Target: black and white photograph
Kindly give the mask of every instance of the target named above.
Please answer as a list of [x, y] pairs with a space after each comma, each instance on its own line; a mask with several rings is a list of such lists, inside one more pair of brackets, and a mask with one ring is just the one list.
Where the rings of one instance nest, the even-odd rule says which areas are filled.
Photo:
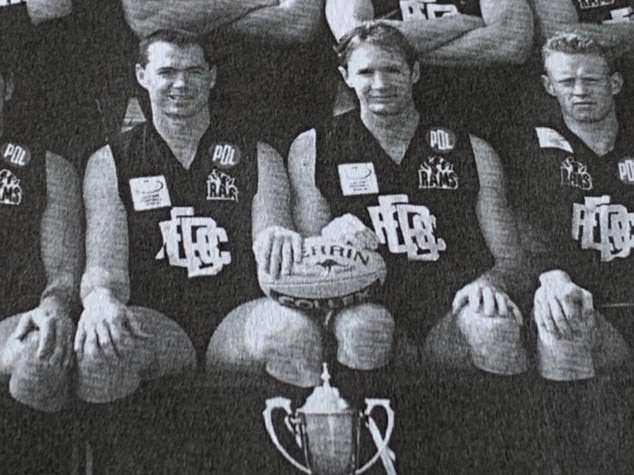
[[0, 474], [85, 475], [119, 474], [316, 475], [628, 475], [634, 473], [634, 137], [634, 0], [0, 0]]

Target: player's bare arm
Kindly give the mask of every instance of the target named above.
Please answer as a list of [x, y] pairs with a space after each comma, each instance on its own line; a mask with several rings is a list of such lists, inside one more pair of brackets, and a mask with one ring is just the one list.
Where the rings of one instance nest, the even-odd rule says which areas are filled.
[[21, 340], [33, 331], [38, 331], [38, 357], [51, 363], [68, 367], [72, 360], [72, 342], [75, 330], [70, 315], [71, 309], [77, 298], [83, 253], [81, 224], [80, 186], [78, 177], [72, 166], [64, 159], [49, 152], [46, 156], [47, 194], [47, 205], [42, 216], [41, 229], [41, 251], [48, 284], [42, 294], [39, 306], [23, 315], [15, 332], [15, 337]]
[[238, 19], [255, 10], [262, 8], [278, 5], [280, 0], [135, 0], [122, 0], [126, 18], [131, 28], [139, 37], [143, 37], [155, 31], [163, 29], [185, 30], [194, 33], [207, 33]]
[[441, 47], [423, 56], [421, 60], [425, 62], [442, 66], [483, 66], [499, 64], [522, 64], [528, 57], [532, 46], [533, 34], [533, 17], [529, 6], [526, 0], [480, 0], [480, 7], [484, 24], [481, 28], [474, 29]]
[[321, 231], [332, 219], [329, 205], [317, 187], [315, 180], [316, 143], [316, 131], [312, 129], [298, 136], [291, 146], [288, 159], [288, 168], [292, 197], [292, 206], [294, 222], [297, 230], [304, 237], [319, 235]]
[[[432, 20], [434, 21], [410, 19], [406, 21], [388, 20], [380, 20], [399, 29], [406, 37], [418, 52], [422, 54], [427, 53], [452, 41], [472, 30], [484, 26], [481, 18], [468, 15], [452, 15]], [[375, 14], [371, 0], [326, 0], [326, 17], [333, 36], [339, 39], [349, 31], [366, 21], [375, 20]]]
[[26, 3], [27, 11], [33, 24], [38, 24], [47, 21], [65, 17], [71, 14], [72, 10], [72, 0], [27, 0]]
[[266, 143], [261, 142], [257, 144], [258, 166], [258, 190], [253, 199], [252, 230], [254, 243], [253, 248], [256, 260], [261, 270], [276, 277], [290, 274], [292, 263], [301, 261], [301, 237], [294, 229], [291, 207], [290, 186], [283, 159], [275, 149]]
[[521, 268], [520, 244], [516, 226], [505, 197], [505, 185], [503, 172], [499, 157], [490, 145], [479, 137], [470, 136], [480, 183], [480, 191], [478, 196], [477, 213], [481, 229], [488, 246], [495, 259], [494, 267], [475, 281], [458, 292], [454, 301], [454, 312], [463, 306], [468, 304], [475, 312], [479, 309], [487, 316], [513, 317], [521, 324], [522, 320], [520, 311], [506, 292], [518, 285], [512, 282], [522, 275]]
[[244, 35], [253, 36], [257, 38], [264, 38], [269, 42], [275, 42], [283, 44], [307, 43], [313, 40], [319, 28], [323, 13], [324, 5], [324, 0], [281, 0], [278, 5], [255, 9], [228, 25], [229, 29]]
[[128, 319], [125, 305], [129, 297], [128, 246], [127, 221], [124, 206], [119, 197], [114, 160], [110, 147], [105, 146], [94, 154], [88, 161], [84, 182], [84, 200], [86, 216], [86, 269], [82, 279], [81, 294], [84, 310], [80, 319], [75, 340], [75, 351], [80, 359], [85, 351], [96, 352], [103, 351], [108, 357], [117, 358], [123, 349], [118, 346], [124, 338], [124, 334], [139, 336]]
[[634, 21], [619, 21], [618, 17], [613, 20], [603, 24], [581, 23], [574, 5], [571, 0], [531, 0], [541, 38], [546, 39], [560, 32], [574, 32], [589, 35], [611, 49], [617, 55], [634, 53]]

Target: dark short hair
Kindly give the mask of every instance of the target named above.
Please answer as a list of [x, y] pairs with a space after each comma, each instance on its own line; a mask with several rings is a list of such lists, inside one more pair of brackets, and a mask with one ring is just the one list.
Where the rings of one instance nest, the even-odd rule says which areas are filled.
[[418, 54], [414, 48], [400, 31], [394, 27], [378, 21], [369, 21], [351, 30], [341, 38], [336, 48], [340, 67], [346, 68], [350, 57], [353, 51], [362, 43], [371, 44], [396, 53], [402, 56], [411, 69], [418, 60]]
[[205, 61], [211, 66], [214, 64], [214, 59], [211, 53], [211, 49], [208, 42], [203, 42], [201, 37], [187, 32], [172, 30], [158, 30], [143, 38], [139, 43], [138, 50], [138, 57], [137, 61], [141, 66], [145, 67], [149, 61], [148, 54], [148, 50], [151, 45], [158, 42], [163, 42], [182, 47], [186, 47], [194, 45], [198, 46], [202, 49]]
[[542, 48], [542, 63], [545, 65], [547, 57], [553, 53], [563, 53], [573, 55], [588, 55], [600, 57], [604, 59], [609, 69], [610, 74], [615, 73], [615, 59], [610, 53], [608, 49], [598, 41], [584, 34], [577, 32], [569, 33], [558, 33], [547, 40]]

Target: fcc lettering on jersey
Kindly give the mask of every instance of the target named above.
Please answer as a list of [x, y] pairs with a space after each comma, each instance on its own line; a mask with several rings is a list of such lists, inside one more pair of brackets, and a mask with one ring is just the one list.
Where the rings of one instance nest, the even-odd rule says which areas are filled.
[[227, 265], [231, 263], [231, 252], [220, 250], [220, 244], [228, 242], [227, 234], [224, 228], [217, 226], [216, 222], [210, 217], [204, 217], [194, 216], [194, 209], [190, 207], [174, 207], [170, 212], [171, 220], [159, 222], [164, 244], [156, 256], [157, 261], [167, 258], [171, 266], [187, 268], [188, 278], [203, 276], [215, 276]]
[[578, 188], [584, 190], [591, 190], [593, 187], [593, 181], [585, 165], [577, 161], [572, 157], [568, 157], [561, 163], [560, 170], [560, 184], [564, 186], [569, 186]]
[[582, 249], [587, 249], [599, 251], [603, 262], [608, 262], [618, 258], [627, 258], [634, 246], [634, 213], [630, 213], [625, 206], [610, 203], [610, 196], [605, 195], [600, 197], [586, 197], [584, 204], [573, 203], [572, 232], [573, 239], [579, 241]]
[[450, 4], [439, 4], [434, 1], [436, 0], [407, 0], [405, 1], [400, 1], [401, 14], [404, 21], [413, 20], [424, 20], [438, 18], [449, 15], [456, 15], [460, 13], [456, 5]]
[[16, 206], [21, 204], [22, 199], [22, 189], [20, 185], [20, 181], [15, 174], [14, 174], [9, 170], [3, 168], [0, 172], [0, 204], [7, 205], [12, 205]]
[[387, 244], [389, 251], [394, 254], [407, 254], [408, 260], [421, 261], [436, 261], [440, 259], [440, 252], [447, 250], [445, 240], [435, 237], [436, 219], [425, 206], [410, 204], [407, 195], [387, 195], [378, 197], [379, 206], [367, 207], [373, 224], [374, 230], [382, 244]]

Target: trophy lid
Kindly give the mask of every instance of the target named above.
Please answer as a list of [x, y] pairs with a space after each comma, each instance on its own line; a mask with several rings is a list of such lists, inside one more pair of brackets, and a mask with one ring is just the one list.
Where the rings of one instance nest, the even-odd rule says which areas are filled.
[[303, 407], [298, 410], [304, 413], [331, 414], [332, 413], [343, 412], [349, 409], [349, 405], [347, 401], [341, 397], [339, 391], [336, 387], [332, 387], [329, 382], [331, 378], [326, 365], [328, 364], [324, 363], [321, 378], [323, 382], [322, 385], [315, 387], [314, 392], [307, 398]]

